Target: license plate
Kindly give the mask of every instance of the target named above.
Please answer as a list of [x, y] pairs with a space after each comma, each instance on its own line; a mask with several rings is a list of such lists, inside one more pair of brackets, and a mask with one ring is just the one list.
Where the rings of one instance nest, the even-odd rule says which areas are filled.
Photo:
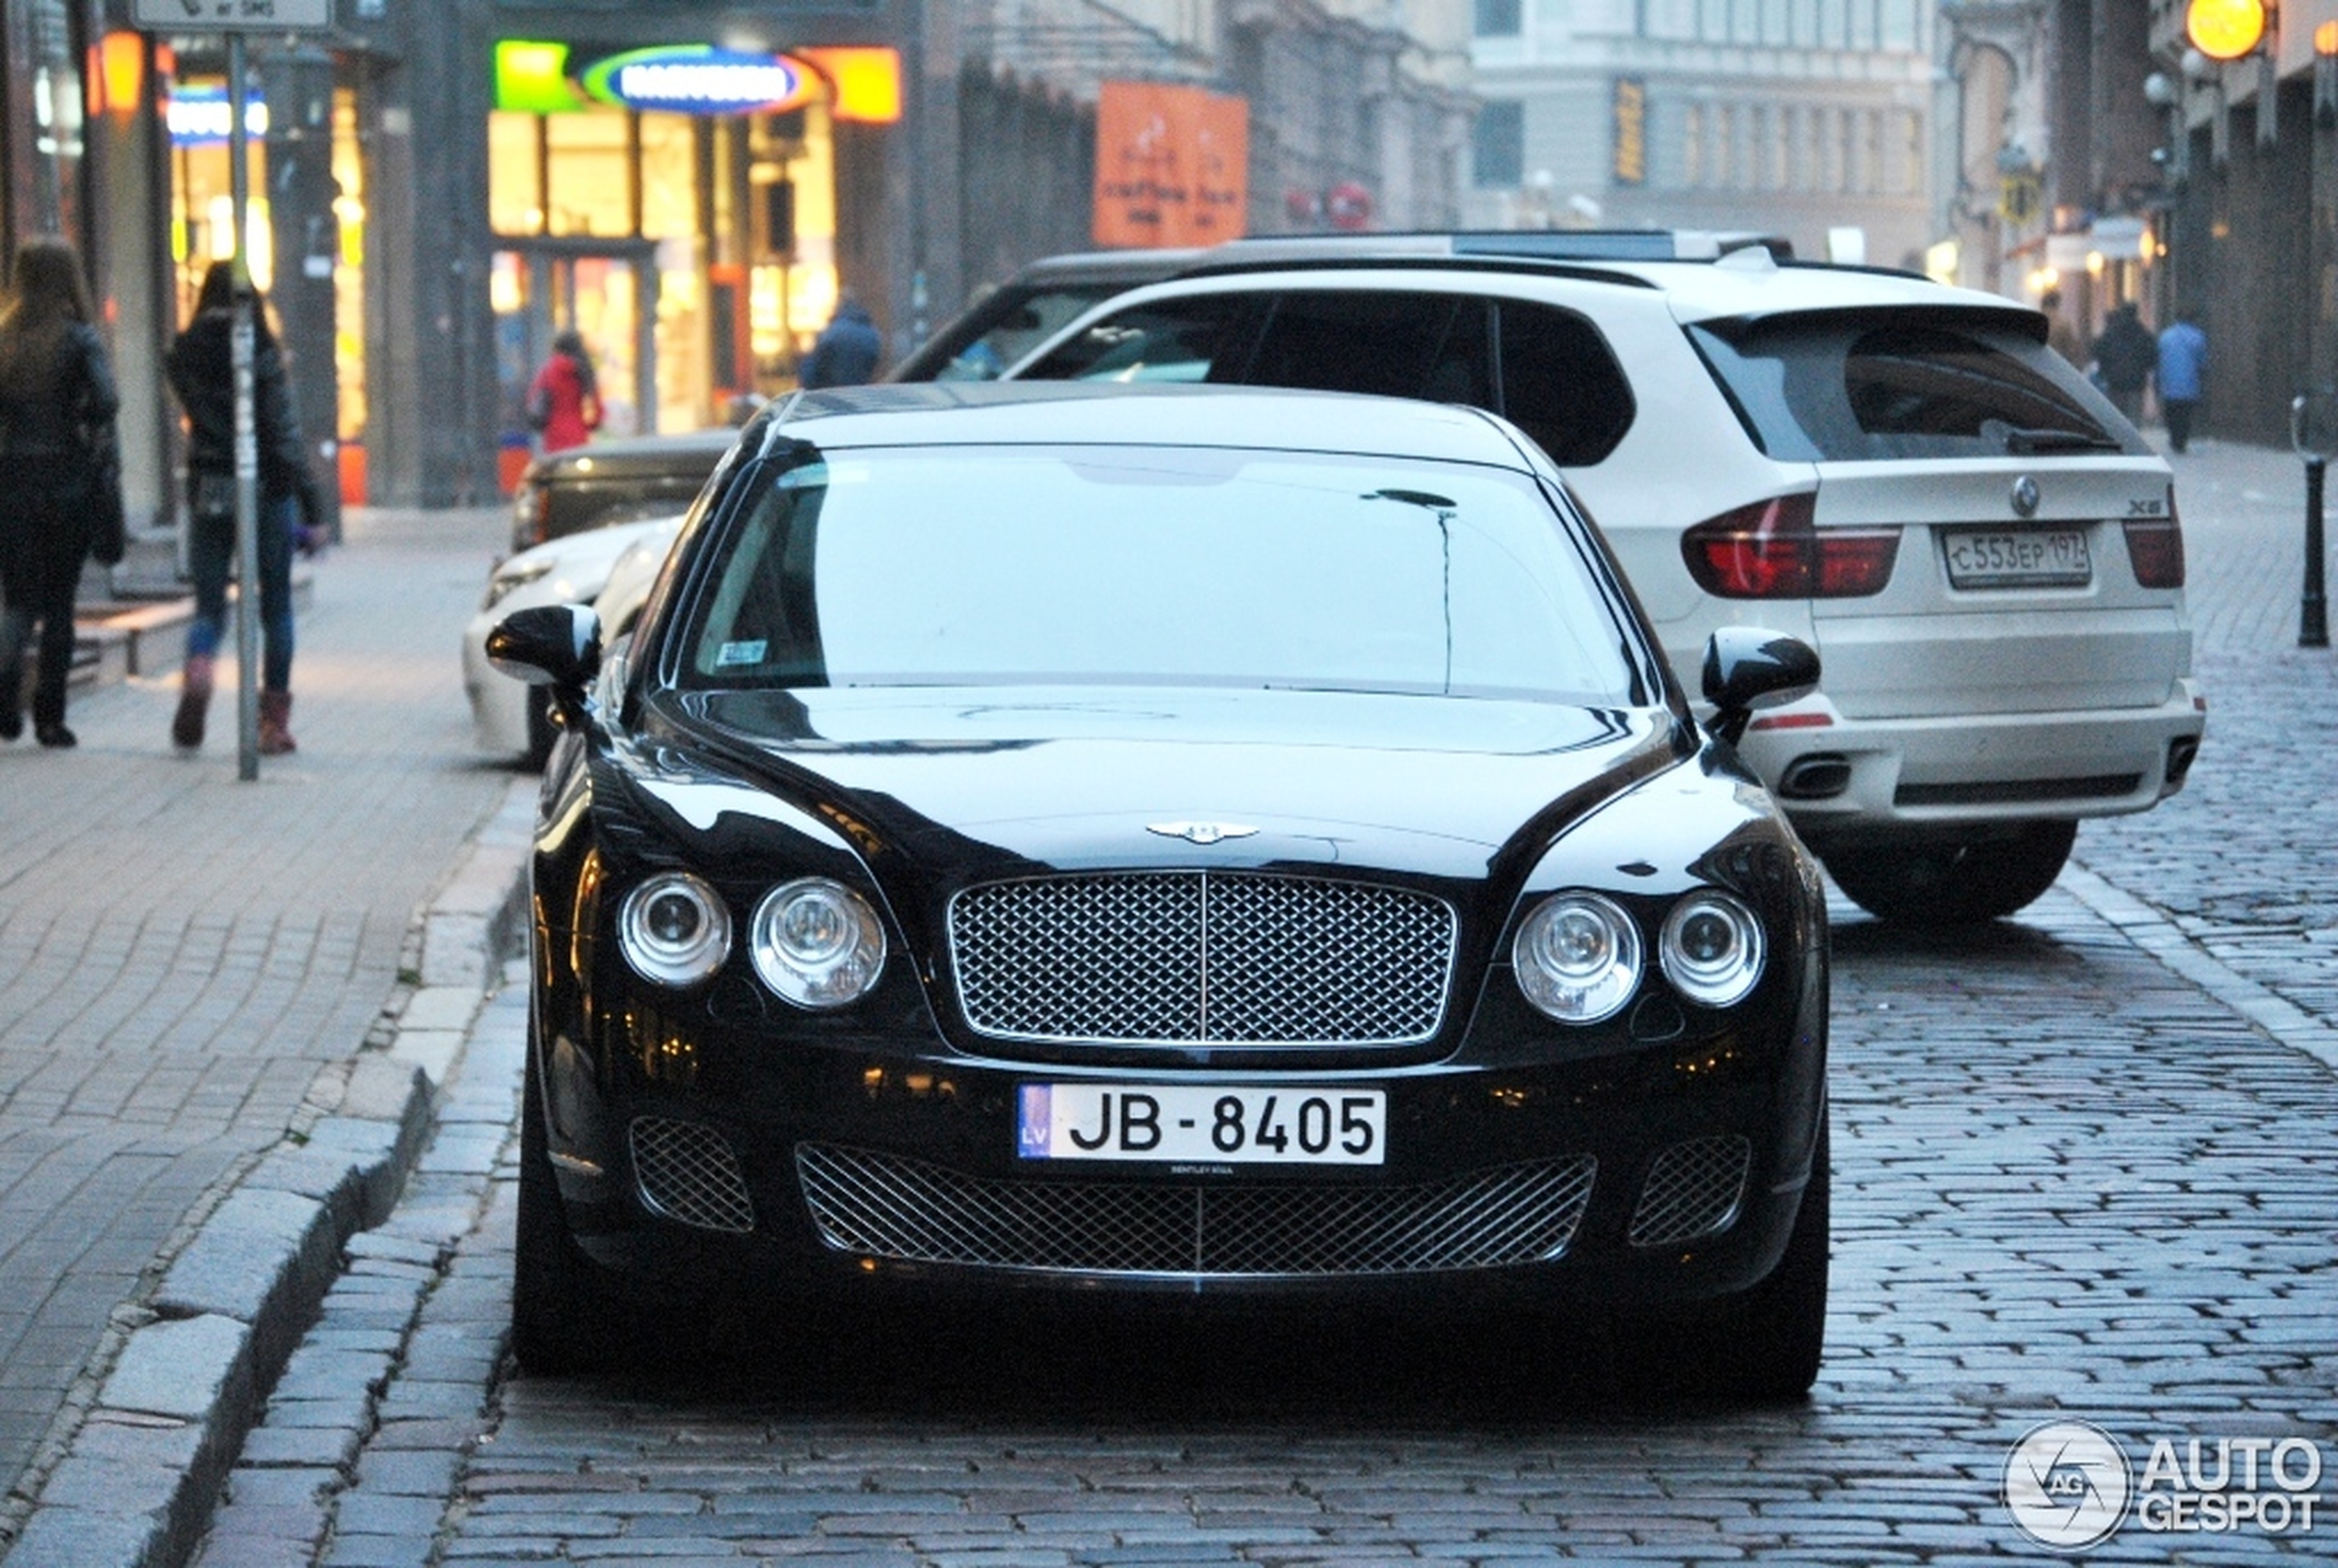
[[2087, 531], [2079, 528], [2043, 530], [1978, 530], [1950, 532], [1943, 535], [1943, 548], [1950, 584], [1958, 589], [2084, 586], [2091, 582], [2091, 562]]
[[1375, 1090], [1139, 1084], [1034, 1083], [1022, 1086], [1018, 1097], [1017, 1154], [1026, 1159], [1084, 1159], [1203, 1164], [1228, 1163], [1375, 1165], [1383, 1162], [1385, 1093]]

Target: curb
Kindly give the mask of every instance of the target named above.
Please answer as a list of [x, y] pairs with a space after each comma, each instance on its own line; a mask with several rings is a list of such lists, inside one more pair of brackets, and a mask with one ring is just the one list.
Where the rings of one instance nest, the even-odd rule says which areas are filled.
[[2136, 947], [2174, 974], [2217, 1000], [2282, 1043], [2338, 1071], [2338, 1028], [2289, 1000], [2273, 988], [2242, 974], [2217, 959], [2166, 914], [2075, 860], [2065, 870], [2058, 884]]
[[376, 1025], [357, 1055], [323, 1069], [282, 1141], [245, 1163], [168, 1258], [159, 1280], [113, 1314], [113, 1329], [52, 1428], [39, 1492], [5, 1558], [7, 1568], [177, 1568], [201, 1540], [226, 1475], [284, 1366], [337, 1277], [353, 1237], [385, 1221], [434, 1130], [439, 1088], [457, 1066], [471, 1021], [526, 931], [527, 858], [537, 784], [521, 778], [477, 834], [407, 934], [407, 963]]

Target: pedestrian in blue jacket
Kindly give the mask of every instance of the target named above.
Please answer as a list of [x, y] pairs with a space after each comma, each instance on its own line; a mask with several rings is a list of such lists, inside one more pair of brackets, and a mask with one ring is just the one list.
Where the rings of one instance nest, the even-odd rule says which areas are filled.
[[883, 352], [883, 337], [867, 310], [849, 292], [844, 294], [828, 326], [818, 335], [814, 347], [800, 367], [799, 383], [805, 390], [861, 385], [873, 381]]
[[2158, 341], [2157, 381], [2158, 394], [2171, 448], [2177, 455], [2186, 451], [2198, 402], [2201, 398], [2208, 343], [2205, 332], [2184, 313], [2179, 312], [2174, 322], [2160, 332]]

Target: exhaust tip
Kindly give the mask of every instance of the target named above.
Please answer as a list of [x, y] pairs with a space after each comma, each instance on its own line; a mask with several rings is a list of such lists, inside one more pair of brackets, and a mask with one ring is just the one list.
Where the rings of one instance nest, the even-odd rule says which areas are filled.
[[1837, 754], [1813, 754], [1797, 759], [1785, 767], [1774, 790], [1782, 800], [1812, 801], [1833, 798], [1846, 792], [1851, 780], [1851, 767], [1847, 757]]

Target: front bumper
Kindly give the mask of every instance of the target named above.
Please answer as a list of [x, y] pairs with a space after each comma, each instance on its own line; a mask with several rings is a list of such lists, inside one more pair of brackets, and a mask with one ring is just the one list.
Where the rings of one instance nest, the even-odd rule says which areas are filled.
[[[1793, 1050], [1760, 1050], [1730, 1034], [1683, 1041], [1591, 1060], [1495, 1069], [1438, 1065], [1356, 1073], [1218, 1075], [1218, 1081], [1385, 1092], [1388, 1159], [1382, 1167], [1171, 1167], [1017, 1159], [1014, 1104], [1021, 1085], [1097, 1073], [984, 1060], [914, 1058], [878, 1049], [778, 1047], [743, 1078], [685, 1066], [689, 1048], [673, 1037], [600, 1073], [569, 1041], [538, 1042], [550, 1150], [573, 1233], [596, 1262], [652, 1286], [695, 1285], [789, 1297], [1053, 1294], [1071, 1297], [1299, 1299], [1328, 1297], [1403, 1307], [1649, 1303], [1701, 1299], [1754, 1285], [1777, 1264], [1797, 1211], [1822, 1105], [1823, 1022]], [[1126, 1083], [1213, 1081], [1208, 1076], [1135, 1070], [1103, 1076]]]

